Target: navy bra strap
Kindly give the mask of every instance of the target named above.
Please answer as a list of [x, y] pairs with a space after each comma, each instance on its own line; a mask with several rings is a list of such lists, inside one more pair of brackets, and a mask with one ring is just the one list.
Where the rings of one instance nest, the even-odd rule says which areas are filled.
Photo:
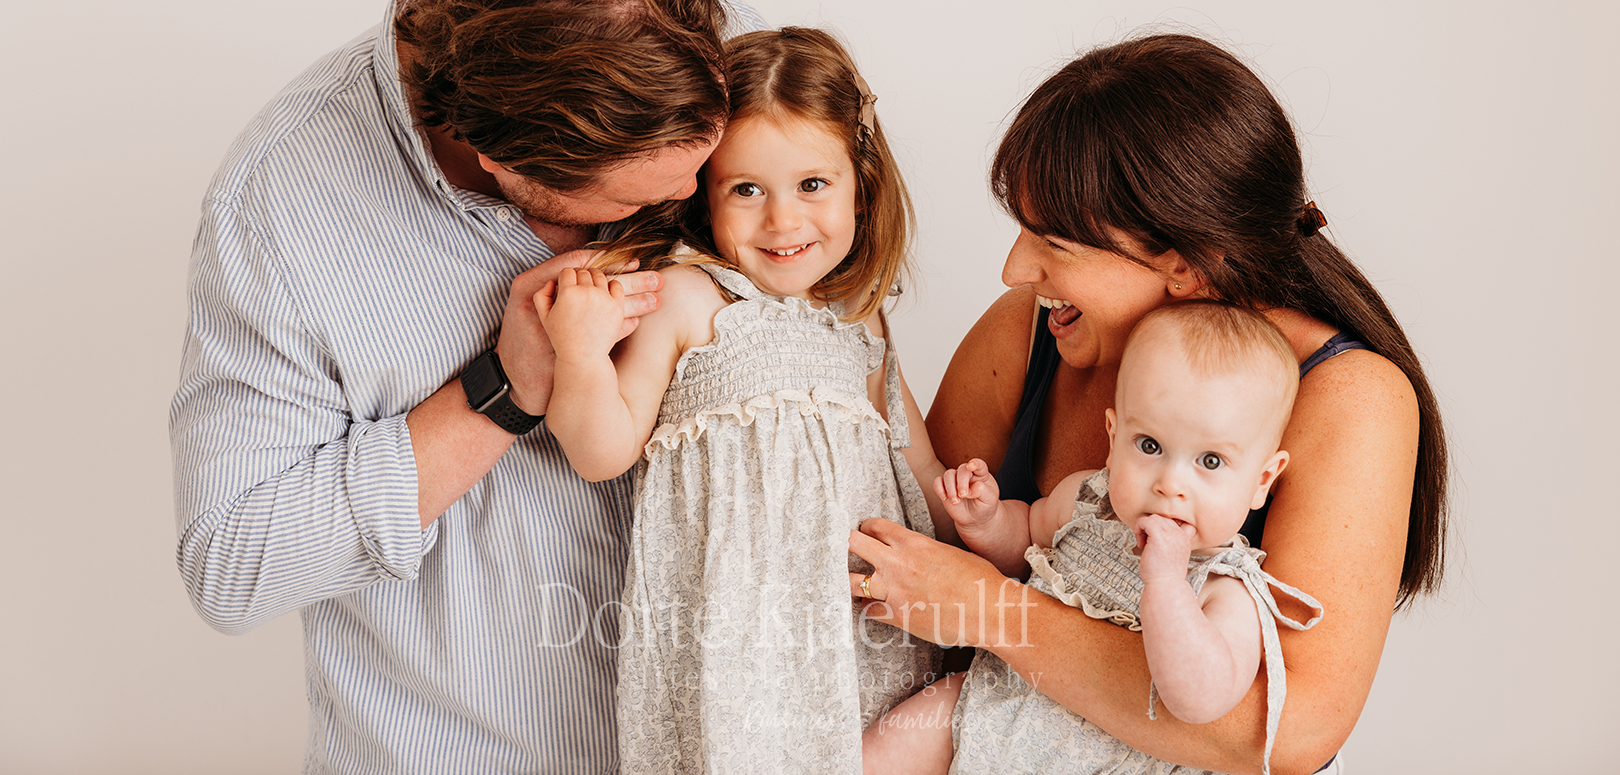
[[1300, 365], [1299, 375], [1302, 379], [1311, 369], [1325, 361], [1344, 352], [1356, 349], [1370, 349], [1366, 344], [1354, 338], [1354, 335], [1346, 331], [1341, 331], [1329, 339]]

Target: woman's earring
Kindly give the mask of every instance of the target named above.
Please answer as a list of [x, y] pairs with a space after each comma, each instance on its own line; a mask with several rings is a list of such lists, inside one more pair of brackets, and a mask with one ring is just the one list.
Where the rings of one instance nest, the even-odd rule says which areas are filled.
[[1181, 291], [1183, 287], [1180, 283], [1174, 285], [1174, 290], [1179, 291]]

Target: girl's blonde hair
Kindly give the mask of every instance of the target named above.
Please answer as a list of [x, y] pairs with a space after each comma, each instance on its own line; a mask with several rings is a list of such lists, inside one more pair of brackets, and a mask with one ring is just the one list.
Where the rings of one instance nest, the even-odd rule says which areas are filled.
[[[726, 78], [731, 100], [731, 123], [743, 118], [794, 119], [815, 123], [843, 139], [856, 176], [856, 230], [851, 250], [844, 260], [810, 289], [812, 297], [824, 301], [846, 301], [845, 319], [863, 319], [879, 309], [887, 296], [898, 294], [909, 267], [909, 246], [916, 223], [909, 195], [876, 116], [850, 55], [832, 35], [817, 29], [789, 27], [740, 35], [726, 43]], [[639, 258], [645, 268], [668, 264], [669, 247], [678, 240], [711, 257], [718, 255], [709, 229], [707, 204], [702, 187], [689, 199], [648, 208], [635, 215], [598, 265], [614, 265], [628, 258]]]

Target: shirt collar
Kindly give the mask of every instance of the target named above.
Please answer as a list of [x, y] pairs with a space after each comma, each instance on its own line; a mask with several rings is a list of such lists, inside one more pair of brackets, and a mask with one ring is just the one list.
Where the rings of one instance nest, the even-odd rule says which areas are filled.
[[401, 0], [394, 0], [388, 4], [386, 16], [379, 31], [373, 57], [373, 65], [379, 92], [394, 134], [400, 143], [405, 157], [425, 181], [429, 182], [438, 194], [462, 209], [497, 207], [507, 204], [503, 201], [475, 192], [457, 188], [448, 181], [431, 152], [425, 129], [418, 125], [406, 99], [402, 82], [394, 22], [400, 10]]

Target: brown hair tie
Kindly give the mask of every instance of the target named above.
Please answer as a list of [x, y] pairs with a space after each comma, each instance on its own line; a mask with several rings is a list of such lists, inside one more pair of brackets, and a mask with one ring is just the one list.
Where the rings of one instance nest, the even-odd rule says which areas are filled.
[[1326, 226], [1328, 222], [1324, 214], [1319, 210], [1314, 201], [1305, 203], [1303, 210], [1297, 220], [1297, 226], [1301, 235], [1308, 238], [1313, 236], [1322, 228]]

